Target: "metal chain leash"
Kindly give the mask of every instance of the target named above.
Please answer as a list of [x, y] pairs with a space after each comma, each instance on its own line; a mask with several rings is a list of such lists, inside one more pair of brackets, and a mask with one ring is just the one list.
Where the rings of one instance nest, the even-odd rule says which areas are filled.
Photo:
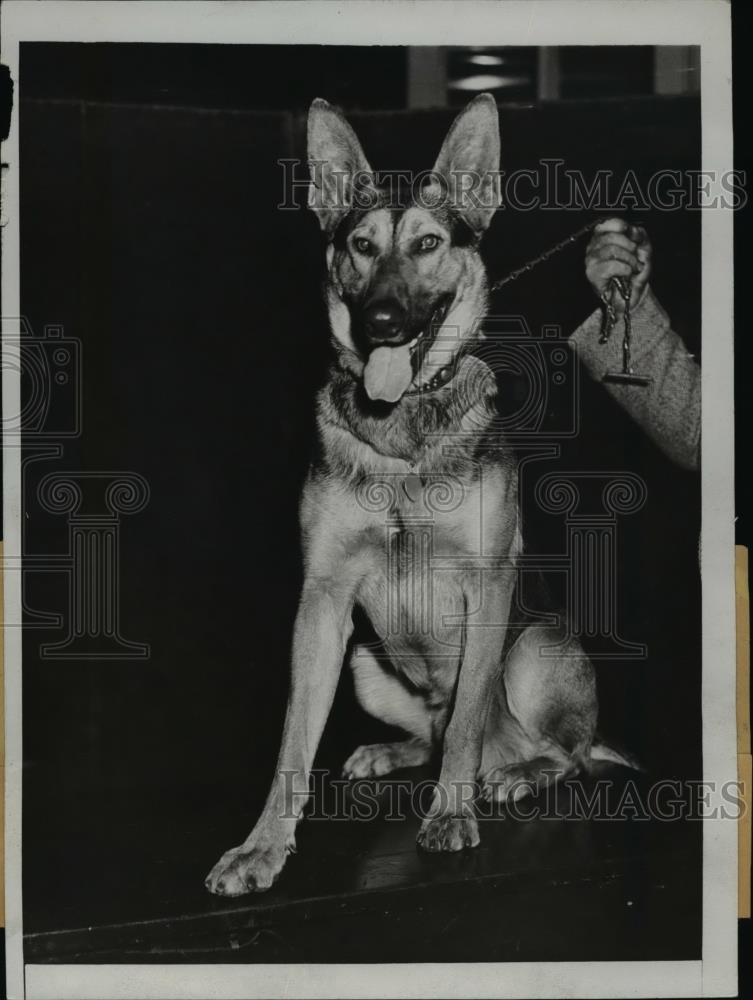
[[630, 347], [632, 327], [630, 304], [632, 285], [631, 279], [613, 276], [610, 281], [609, 286], [602, 292], [601, 299], [604, 306], [604, 314], [599, 342], [601, 344], [607, 343], [609, 339], [617, 318], [614, 302], [614, 296], [615, 290], [624, 301], [624, 332], [622, 350], [623, 348], [623, 367], [626, 372], [630, 372]]
[[602, 293], [601, 299], [604, 306], [604, 313], [599, 344], [607, 343], [617, 318], [614, 303], [614, 294], [619, 294], [624, 304], [623, 320], [624, 328], [622, 346], [622, 372], [604, 374], [603, 381], [620, 384], [645, 386], [650, 384], [651, 378], [637, 374], [633, 370], [631, 361], [632, 325], [631, 306], [632, 280], [614, 275], [610, 281], [609, 288]]
[[522, 275], [531, 271], [539, 265], [545, 262], [593, 230], [601, 220], [595, 220], [585, 225], [537, 256], [492, 284], [490, 291], [495, 292], [511, 282], [516, 280]]
[[[619, 294], [624, 304], [624, 330], [622, 348], [622, 371], [618, 373], [606, 373], [603, 380], [609, 382], [644, 386], [650, 384], [651, 379], [634, 373], [631, 364], [632, 321], [630, 302], [632, 287], [631, 280], [614, 276], [601, 296], [604, 312], [599, 343], [606, 344], [618, 318], [614, 303], [614, 294]], [[593, 230], [602, 220], [598, 219], [585, 225], [491, 285], [490, 292], [496, 292], [507, 284], [516, 280], [568, 247]]]

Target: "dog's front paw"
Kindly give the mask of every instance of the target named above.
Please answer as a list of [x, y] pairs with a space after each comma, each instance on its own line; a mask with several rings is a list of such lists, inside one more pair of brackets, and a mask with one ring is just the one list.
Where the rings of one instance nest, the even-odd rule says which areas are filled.
[[225, 852], [213, 868], [205, 880], [205, 887], [214, 894], [224, 896], [237, 896], [252, 892], [261, 892], [270, 889], [283, 867], [288, 852], [284, 846], [270, 846], [260, 847], [243, 844]]
[[435, 817], [427, 817], [423, 822], [417, 838], [417, 844], [424, 850], [430, 852], [438, 852], [443, 851], [456, 852], [464, 849], [478, 846], [480, 839], [477, 819], [472, 815], [458, 816], [446, 813]]

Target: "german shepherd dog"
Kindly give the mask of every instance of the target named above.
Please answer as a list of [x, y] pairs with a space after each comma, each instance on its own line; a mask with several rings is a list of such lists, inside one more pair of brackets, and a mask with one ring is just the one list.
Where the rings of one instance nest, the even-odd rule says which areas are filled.
[[[478, 245], [498, 206], [500, 143], [497, 108], [491, 95], [474, 98], [454, 121], [426, 183], [406, 206], [378, 185], [354, 132], [339, 112], [323, 100], [314, 100], [308, 118], [308, 153], [313, 172], [309, 200], [327, 240], [325, 294], [333, 345], [333, 362], [317, 403], [318, 449], [303, 489], [300, 511], [304, 556], [304, 581], [293, 635], [290, 695], [275, 776], [263, 812], [246, 841], [222, 855], [205, 881], [211, 892], [229, 897], [270, 888], [295, 848], [295, 830], [309, 791], [310, 771], [347, 654], [357, 698], [367, 712], [406, 733], [402, 741], [357, 747], [345, 763], [344, 774], [351, 778], [373, 777], [425, 763], [441, 752], [441, 769], [430, 807], [418, 833], [418, 846], [427, 851], [457, 851], [479, 845], [476, 787], [487, 800], [498, 803], [601, 759], [627, 763], [617, 752], [595, 742], [597, 702], [593, 668], [576, 639], [564, 642], [557, 657], [543, 657], [539, 650], [564, 641], [564, 631], [534, 624], [521, 632], [503, 655], [521, 545], [516, 465], [506, 444], [486, 433], [494, 419], [496, 383], [487, 365], [472, 352], [487, 305], [487, 280]], [[354, 609], [364, 613], [380, 641], [363, 642], [352, 634]], [[430, 555], [442, 568], [428, 573], [425, 527], [431, 528]]]

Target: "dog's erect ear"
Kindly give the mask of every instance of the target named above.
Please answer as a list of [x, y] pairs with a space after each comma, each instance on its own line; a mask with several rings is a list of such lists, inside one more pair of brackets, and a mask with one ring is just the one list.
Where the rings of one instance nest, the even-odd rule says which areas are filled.
[[322, 230], [331, 236], [341, 219], [349, 212], [353, 202], [354, 188], [363, 187], [372, 172], [355, 133], [341, 113], [324, 100], [317, 98], [312, 102], [308, 117], [308, 156], [312, 178], [309, 190], [308, 204], [317, 214]]
[[443, 144], [433, 170], [447, 186], [448, 204], [456, 210], [473, 230], [479, 234], [489, 226], [493, 215], [500, 203], [500, 138], [497, 106], [493, 97], [486, 93], [476, 96], [455, 119]]

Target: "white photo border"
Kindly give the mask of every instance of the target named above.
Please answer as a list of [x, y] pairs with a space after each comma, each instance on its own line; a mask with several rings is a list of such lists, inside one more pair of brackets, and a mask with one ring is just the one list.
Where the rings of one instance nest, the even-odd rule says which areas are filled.
[[[129, 4], [67, 0], [33, 3], [10, 0], [2, 8], [2, 57], [16, 86], [10, 134], [4, 148], [2, 243], [3, 255], [2, 287], [4, 316], [20, 317], [19, 222], [19, 42], [82, 41], [191, 43], [377, 45], [488, 45], [491, 39], [505, 45], [701, 45], [702, 169], [721, 176], [732, 167], [731, 48], [730, 4], [717, 0], [424, 0], [412, 3], [401, 0], [289, 0], [285, 2], [142, 2]], [[735, 996], [737, 992], [737, 824], [723, 819], [703, 821], [703, 937], [701, 962], [604, 962], [381, 965], [24, 965], [22, 941], [21, 826], [22, 781], [21, 682], [21, 629], [5, 630], [6, 796], [6, 941], [8, 998], [19, 998], [212, 997], [665, 997]], [[714, 446], [704, 449], [702, 471], [703, 781], [736, 781], [734, 563], [734, 497], [732, 212], [725, 208], [704, 208], [702, 223], [702, 328], [704, 341], [713, 335], [713, 349], [704, 350], [702, 436]], [[20, 450], [9, 446], [3, 451], [5, 554], [21, 554]], [[20, 412], [20, 375], [14, 366], [2, 366], [3, 416]], [[5, 574], [5, 621], [21, 621], [21, 574]]]

